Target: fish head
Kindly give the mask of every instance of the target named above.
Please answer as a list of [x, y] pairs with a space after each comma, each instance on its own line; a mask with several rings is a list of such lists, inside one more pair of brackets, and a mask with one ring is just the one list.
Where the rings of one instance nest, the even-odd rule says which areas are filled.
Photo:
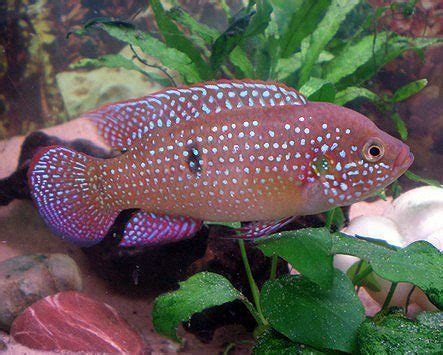
[[312, 120], [319, 120], [316, 125], [317, 129], [316, 134], [323, 137], [322, 144], [313, 148], [314, 153], [310, 162], [311, 184], [307, 184], [305, 193], [308, 200], [310, 199], [315, 206], [314, 210], [327, 210], [339, 206], [349, 205], [369, 197], [393, 182], [409, 168], [414, 158], [409, 148], [405, 143], [381, 130], [367, 117], [353, 110], [327, 103], [308, 103], [312, 106], [310, 110], [313, 114]]

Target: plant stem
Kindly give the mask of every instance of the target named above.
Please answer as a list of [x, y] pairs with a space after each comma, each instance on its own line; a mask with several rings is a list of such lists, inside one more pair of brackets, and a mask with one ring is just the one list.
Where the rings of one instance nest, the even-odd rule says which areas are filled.
[[270, 280], [274, 280], [276, 277], [277, 268], [278, 264], [278, 256], [274, 254], [273, 256], [272, 254], [271, 263]]
[[327, 217], [325, 226], [329, 231], [331, 228], [331, 227], [333, 219], [335, 212], [335, 208], [329, 211], [328, 210]]
[[242, 295], [240, 298], [240, 299], [249, 311], [254, 318], [258, 325], [265, 325], [268, 323], [267, 322], [261, 314], [256, 310], [252, 304], [246, 297], [247, 296]]
[[253, 277], [249, 262], [247, 257], [244, 240], [239, 240], [239, 245], [243, 262], [245, 267], [245, 269], [251, 290], [252, 295], [253, 297], [254, 303], [262, 324], [267, 324], [267, 320], [263, 317], [260, 304], [259, 297], [259, 290], [257, 286]]
[[384, 302], [382, 307], [382, 311], [386, 311], [388, 309], [389, 305], [394, 293], [397, 286], [397, 284], [396, 282], [392, 282], [392, 283], [387, 296]]
[[360, 273], [354, 276], [353, 281], [354, 285], [358, 285], [360, 282], [361, 281], [370, 274], [371, 274], [373, 270], [371, 266], [368, 266], [367, 268]]

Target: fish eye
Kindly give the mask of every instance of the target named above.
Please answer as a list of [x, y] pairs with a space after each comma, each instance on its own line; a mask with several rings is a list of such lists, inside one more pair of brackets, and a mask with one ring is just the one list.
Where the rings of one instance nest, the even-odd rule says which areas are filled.
[[365, 159], [370, 162], [376, 162], [383, 158], [384, 152], [384, 147], [382, 143], [378, 140], [373, 139], [369, 141], [368, 141], [363, 148], [363, 152], [362, 152]]

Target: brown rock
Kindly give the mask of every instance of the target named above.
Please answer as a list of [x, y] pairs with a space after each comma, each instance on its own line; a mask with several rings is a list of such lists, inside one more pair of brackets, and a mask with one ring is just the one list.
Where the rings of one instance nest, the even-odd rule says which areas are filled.
[[55, 293], [66, 290], [81, 290], [82, 286], [82, 282], [78, 266], [72, 258], [63, 254], [36, 254], [34, 255], [21, 256], [8, 259], [0, 264], [0, 328], [8, 330], [11, 325], [13, 320], [27, 307], [36, 301], [42, 298]]
[[78, 292], [68, 291], [49, 296], [35, 303], [26, 309], [13, 323], [11, 330], [11, 336], [15, 341], [32, 349], [57, 352], [62, 351], [81, 352], [118, 353], [141, 354], [143, 350], [143, 343], [140, 337], [118, 313], [115, 309], [108, 305], [94, 300]]

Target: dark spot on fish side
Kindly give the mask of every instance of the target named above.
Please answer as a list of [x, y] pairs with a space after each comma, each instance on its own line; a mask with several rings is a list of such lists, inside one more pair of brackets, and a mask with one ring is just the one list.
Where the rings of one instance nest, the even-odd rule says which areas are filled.
[[189, 169], [193, 174], [197, 174], [201, 173], [202, 169], [202, 163], [203, 163], [202, 159], [200, 155], [199, 149], [197, 144], [193, 143], [194, 144], [190, 144], [187, 148], [188, 155], [187, 156], [187, 162]]

